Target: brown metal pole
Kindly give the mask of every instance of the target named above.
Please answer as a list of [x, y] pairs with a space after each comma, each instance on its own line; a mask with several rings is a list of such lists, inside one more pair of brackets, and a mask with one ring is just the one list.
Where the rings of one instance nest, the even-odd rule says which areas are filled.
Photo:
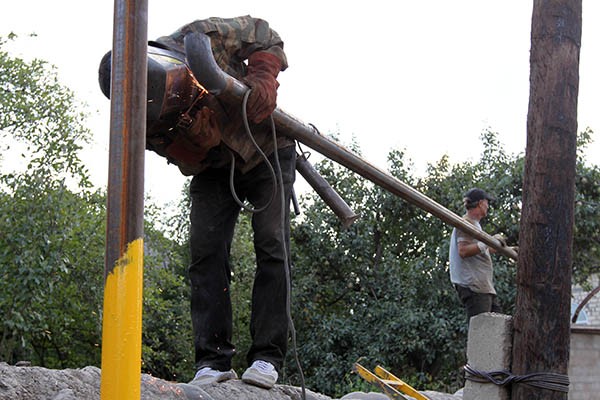
[[147, 82], [147, 0], [115, 0], [111, 79], [111, 112], [107, 214], [102, 354], [101, 399], [139, 399], [141, 380], [141, 339], [143, 268], [143, 191]]
[[298, 155], [296, 161], [296, 168], [298, 171], [317, 193], [326, 204], [330, 207], [341, 222], [344, 229], [348, 228], [358, 217], [358, 216], [329, 184], [314, 168], [309, 162], [304, 155]]
[[[541, 372], [567, 374], [569, 361], [572, 251], [574, 216], [578, 89], [579, 85], [579, 59], [581, 40], [582, 0], [535, 0], [533, 5], [530, 62], [530, 96], [527, 123], [527, 139], [517, 279], [516, 311], [514, 319], [513, 373], [519, 375]], [[512, 388], [512, 399], [517, 400], [567, 400], [568, 393], [518, 384]]]
[[[385, 189], [437, 217], [443, 221], [466, 232], [495, 249], [501, 254], [516, 260], [518, 255], [512, 248], [504, 246], [500, 241], [484, 232], [477, 229], [457, 215], [413, 188], [363, 159], [327, 137], [320, 135], [314, 127], [306, 124], [278, 108], [272, 113], [278, 132], [297, 140]], [[210, 39], [206, 35], [199, 33], [189, 34], [185, 39], [186, 53], [190, 68], [203, 87], [212, 93], [223, 98], [227, 101], [241, 102], [248, 87], [222, 71], [215, 62], [210, 45]]]

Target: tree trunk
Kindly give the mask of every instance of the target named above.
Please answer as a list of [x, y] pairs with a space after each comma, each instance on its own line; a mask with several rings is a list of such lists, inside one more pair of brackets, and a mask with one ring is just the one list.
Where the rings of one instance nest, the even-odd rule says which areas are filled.
[[[514, 320], [513, 373], [519, 375], [540, 372], [567, 374], [569, 357], [572, 249], [574, 210], [577, 122], [577, 104], [579, 80], [579, 62], [582, 0], [534, 0], [532, 20], [530, 66], [530, 96], [527, 123], [527, 140], [517, 279], [516, 311]], [[567, 399], [566, 393], [516, 384], [512, 390], [512, 400]]]

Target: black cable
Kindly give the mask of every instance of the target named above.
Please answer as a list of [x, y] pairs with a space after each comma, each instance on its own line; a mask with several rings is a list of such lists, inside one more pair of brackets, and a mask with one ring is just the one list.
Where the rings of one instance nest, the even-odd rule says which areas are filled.
[[491, 372], [476, 370], [467, 364], [463, 367], [466, 373], [465, 379], [481, 383], [492, 383], [501, 386], [520, 383], [534, 387], [544, 389], [568, 393], [569, 389], [569, 377], [566, 375], [548, 372], [541, 372], [522, 375], [514, 375], [508, 371], [504, 370], [500, 371], [489, 371]]
[[[248, 90], [243, 97], [242, 106], [242, 115], [246, 133], [249, 138], [252, 142], [256, 149], [263, 159], [270, 171], [273, 183], [270, 200], [265, 205], [259, 208], [252, 208], [245, 205], [238, 197], [234, 185], [235, 161], [235, 157], [232, 151], [230, 151], [231, 160], [230, 175], [230, 189], [231, 193], [238, 205], [248, 212], [255, 213], [265, 210], [271, 204], [275, 197], [276, 192], [277, 178], [272, 166], [267, 157], [255, 140], [252, 134], [248, 121], [246, 109], [247, 101], [252, 90]], [[274, 130], [274, 123], [273, 128]]]
[[235, 193], [234, 183], [235, 156], [230, 152], [232, 159], [230, 177], [230, 187], [232, 195], [238, 204], [246, 210], [254, 213], [262, 211], [268, 207], [274, 199], [277, 185], [279, 185], [280, 191], [280, 199], [281, 213], [280, 224], [281, 240], [284, 257], [284, 265], [286, 280], [286, 314], [290, 328], [292, 345], [294, 352], [294, 358], [300, 375], [302, 395], [302, 400], [306, 400], [305, 380], [302, 368], [299, 359], [297, 349], [296, 332], [291, 312], [291, 285], [290, 266], [289, 262], [290, 258], [290, 254], [286, 244], [285, 212], [286, 204], [282, 173], [278, 155], [276, 129], [273, 117], [269, 116], [273, 138], [274, 148], [274, 157], [277, 173], [274, 171], [272, 166], [267, 157], [254, 139], [249, 126], [246, 109], [247, 102], [251, 89], [245, 93], [242, 103], [242, 112], [244, 125], [247, 133], [250, 139], [271, 171], [273, 182], [273, 188], [271, 197], [268, 203], [259, 209], [253, 209], [245, 206]]

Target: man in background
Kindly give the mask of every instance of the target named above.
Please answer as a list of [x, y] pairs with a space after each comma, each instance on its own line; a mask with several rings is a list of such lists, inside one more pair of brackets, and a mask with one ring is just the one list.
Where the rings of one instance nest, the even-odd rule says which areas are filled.
[[[456, 290], [459, 298], [465, 309], [468, 320], [475, 315], [486, 312], [502, 312], [497, 300], [493, 280], [494, 271], [490, 253], [494, 251], [485, 244], [459, 229], [454, 228], [451, 237], [449, 254], [450, 268], [450, 279]], [[463, 202], [467, 212], [463, 217], [466, 221], [474, 225], [478, 230], [482, 230], [480, 222], [488, 214], [489, 203], [495, 199], [480, 188], [473, 188], [464, 195]]]

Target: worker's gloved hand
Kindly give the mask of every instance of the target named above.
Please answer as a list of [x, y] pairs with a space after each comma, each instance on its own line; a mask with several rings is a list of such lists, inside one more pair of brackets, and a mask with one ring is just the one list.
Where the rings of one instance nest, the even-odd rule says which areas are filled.
[[518, 254], [519, 250], [519, 247], [517, 246], [508, 247], [511, 249], [516, 253]]
[[191, 166], [196, 165], [205, 159], [209, 150], [219, 144], [221, 140], [221, 130], [217, 119], [213, 111], [208, 107], [205, 106], [194, 113], [190, 125], [180, 129], [178, 133], [174, 138], [172, 143], [168, 146], [166, 150], [168, 157], [174, 160], [179, 165], [183, 164]]
[[499, 241], [503, 247], [506, 247], [507, 245], [507, 241], [506, 237], [502, 234], [496, 234], [492, 236]]
[[242, 79], [252, 90], [249, 96], [247, 104], [247, 115], [249, 120], [255, 123], [259, 123], [266, 119], [274, 110], [276, 106], [277, 89], [279, 85], [276, 79], [281, 68], [281, 61], [275, 55], [262, 51], [252, 53], [248, 59], [248, 74]]
[[205, 105], [203, 108], [196, 112], [191, 125], [188, 129], [188, 135], [200, 148], [208, 150], [213, 147], [219, 144], [221, 139], [221, 131], [218, 123], [213, 111]]

